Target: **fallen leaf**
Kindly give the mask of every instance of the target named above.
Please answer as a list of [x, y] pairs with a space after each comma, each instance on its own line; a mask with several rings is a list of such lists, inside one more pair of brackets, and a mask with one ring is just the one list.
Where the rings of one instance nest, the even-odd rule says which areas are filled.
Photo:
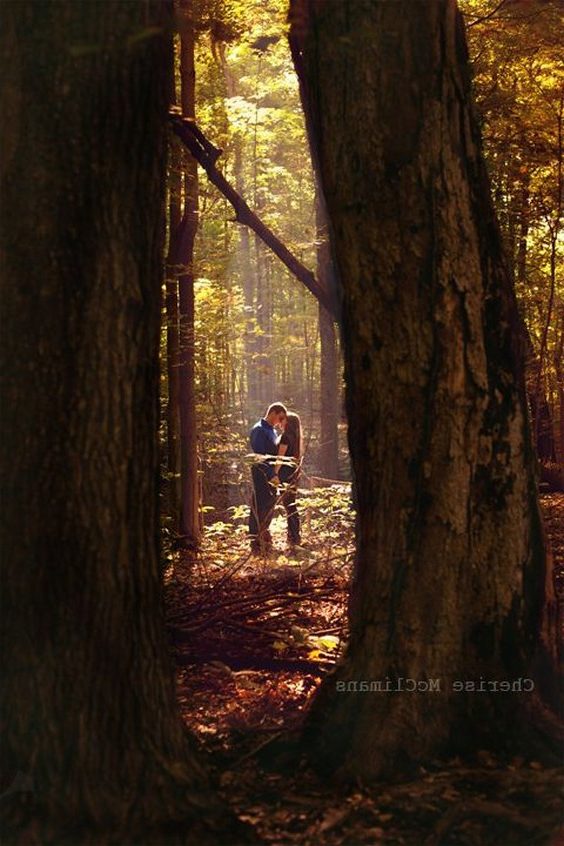
[[334, 808], [327, 811], [318, 827], [318, 833], [326, 832], [334, 828], [342, 822], [350, 813], [350, 808]]
[[363, 831], [364, 838], [370, 838], [372, 842], [372, 840], [380, 840], [384, 837], [385, 833], [384, 829], [380, 827], [373, 827]]

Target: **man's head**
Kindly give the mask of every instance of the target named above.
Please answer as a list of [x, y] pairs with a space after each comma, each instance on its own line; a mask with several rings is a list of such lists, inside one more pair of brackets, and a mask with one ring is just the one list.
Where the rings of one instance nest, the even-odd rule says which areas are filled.
[[286, 419], [287, 413], [286, 407], [281, 403], [276, 402], [270, 405], [267, 410], [264, 418], [270, 425], [274, 426], [283, 425]]

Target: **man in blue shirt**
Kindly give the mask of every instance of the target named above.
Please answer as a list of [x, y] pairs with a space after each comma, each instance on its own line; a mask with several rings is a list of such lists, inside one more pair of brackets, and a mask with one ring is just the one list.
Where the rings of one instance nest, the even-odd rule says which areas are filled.
[[[251, 537], [251, 548], [253, 552], [265, 552], [272, 544], [271, 534], [268, 530], [276, 498], [276, 487], [270, 484], [270, 480], [274, 475], [274, 461], [269, 461], [267, 457], [253, 465], [251, 470], [253, 485], [253, 491], [249, 524], [249, 533]], [[284, 405], [280, 403], [274, 403], [269, 406], [264, 417], [255, 424], [250, 433], [251, 448], [255, 454], [262, 456], [276, 456], [278, 452], [278, 445], [280, 438], [275, 427], [283, 428], [286, 419], [287, 411]]]

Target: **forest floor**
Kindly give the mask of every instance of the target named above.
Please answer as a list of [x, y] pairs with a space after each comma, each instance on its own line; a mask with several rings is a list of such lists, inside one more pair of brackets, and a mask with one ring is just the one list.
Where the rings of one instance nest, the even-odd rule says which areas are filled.
[[[523, 846], [533, 844], [564, 846], [563, 812], [561, 803], [562, 771], [523, 757], [502, 760], [483, 750], [471, 760], [431, 761], [409, 780], [341, 788], [322, 782], [299, 756], [297, 741], [306, 710], [325, 673], [334, 665], [346, 637], [346, 609], [354, 549], [353, 524], [345, 488], [323, 490], [302, 499], [306, 515], [304, 532], [309, 548], [285, 550], [285, 522], [281, 514], [272, 523], [275, 551], [267, 560], [249, 555], [242, 509], [232, 509], [232, 523], [217, 522], [208, 528], [202, 549], [195, 560], [172, 552], [166, 581], [168, 623], [177, 665], [178, 694], [184, 720], [209, 755], [220, 792], [239, 817], [254, 827], [261, 842], [266, 844], [316, 846], [383, 844], [410, 846]], [[543, 515], [552, 547], [555, 570], [564, 574], [564, 493], [542, 496]]]

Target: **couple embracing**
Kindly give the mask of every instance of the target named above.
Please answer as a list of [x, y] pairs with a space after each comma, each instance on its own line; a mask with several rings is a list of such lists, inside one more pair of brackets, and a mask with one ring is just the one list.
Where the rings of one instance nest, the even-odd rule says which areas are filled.
[[253, 452], [262, 458], [252, 466], [253, 491], [249, 524], [249, 532], [251, 539], [251, 551], [259, 553], [267, 551], [273, 546], [269, 528], [274, 508], [279, 500], [286, 509], [288, 525], [288, 541], [290, 545], [300, 545], [300, 522], [296, 504], [296, 493], [302, 458], [302, 436], [300, 419], [297, 414], [288, 411], [282, 403], [273, 403], [268, 408], [264, 417], [255, 424], [250, 433], [250, 441]]

